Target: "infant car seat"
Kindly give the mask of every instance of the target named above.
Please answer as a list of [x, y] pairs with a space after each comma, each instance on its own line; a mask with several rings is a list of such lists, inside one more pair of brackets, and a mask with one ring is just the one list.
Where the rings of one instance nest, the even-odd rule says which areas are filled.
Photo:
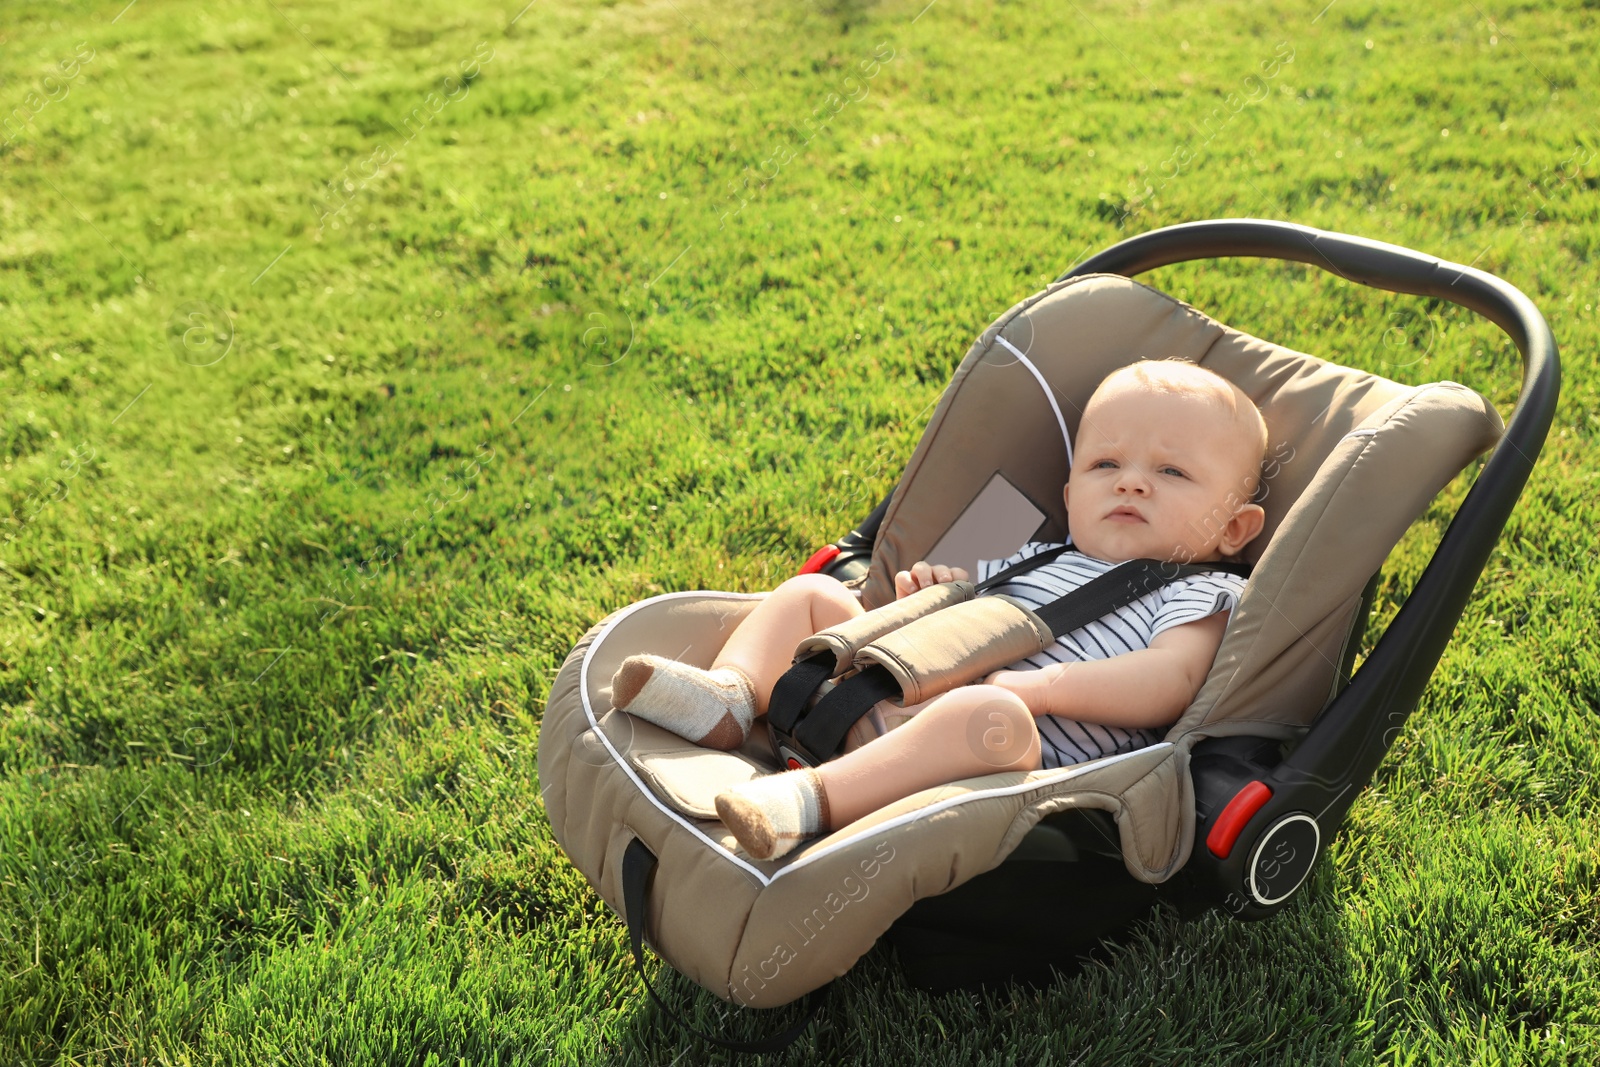
[[[996, 901], [1027, 886], [1076, 895], [1054, 902], [1085, 917], [1073, 926], [1080, 941], [1125, 926], [1164, 894], [1190, 915], [1215, 906], [1240, 919], [1264, 919], [1291, 899], [1418, 700], [1542, 446], [1557, 400], [1559, 373], [1554, 341], [1541, 314], [1520, 291], [1491, 275], [1395, 246], [1279, 222], [1243, 219], [1182, 224], [1132, 238], [1091, 259], [1009, 310], [979, 336], [956, 371], [894, 491], [855, 532], [806, 564], [848, 580], [868, 610], [894, 601], [892, 574], [919, 559], [964, 566], [1009, 555], [1025, 542], [1067, 539], [1061, 492], [1082, 405], [1107, 372], [1146, 357], [1198, 362], [1235, 382], [1259, 405], [1270, 431], [1263, 532], [1244, 553], [1254, 569], [1202, 690], [1158, 745], [1066, 768], [986, 775], [915, 794], [768, 863], [746, 856], [718, 820], [711, 800], [730, 785], [779, 768], [761, 724], [737, 752], [707, 750], [611, 708], [605, 697], [611, 676], [625, 656], [648, 651], [708, 667], [733, 628], [764, 595], [691, 590], [652, 597], [607, 615], [572, 650], [551, 686], [538, 742], [541, 790], [556, 839], [608, 904], [626, 917], [637, 958], [642, 937], [683, 974], [720, 997], [751, 1007], [777, 1007], [826, 986], [890, 931], [902, 963], [923, 972], [928, 988], [1021, 974], [1032, 964], [1070, 963], [1070, 949]], [[1523, 356], [1523, 386], [1509, 427], [1476, 392], [1452, 381], [1410, 387], [1248, 336], [1128, 277], [1167, 264], [1225, 255], [1302, 261], [1370, 286], [1455, 302], [1487, 317], [1508, 333]], [[1408, 599], [1354, 676], [1349, 675], [1380, 568], [1389, 551], [1445, 484], [1491, 446], [1491, 454]], [[772, 1041], [735, 1047], [773, 1048], [800, 1031], [797, 1026]]]

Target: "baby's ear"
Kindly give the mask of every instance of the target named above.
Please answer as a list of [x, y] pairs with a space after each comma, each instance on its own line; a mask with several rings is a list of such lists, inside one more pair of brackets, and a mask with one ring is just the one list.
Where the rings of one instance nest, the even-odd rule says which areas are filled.
[[1251, 503], [1241, 506], [1228, 523], [1221, 548], [1225, 555], [1234, 555], [1258, 536], [1263, 530], [1266, 516], [1264, 510], [1260, 505]]

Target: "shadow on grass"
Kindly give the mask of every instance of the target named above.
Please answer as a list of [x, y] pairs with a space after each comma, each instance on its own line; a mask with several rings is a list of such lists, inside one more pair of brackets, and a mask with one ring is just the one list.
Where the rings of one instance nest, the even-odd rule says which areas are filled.
[[[714, 1047], [689, 1034], [662, 1014], [638, 985], [632, 1012], [623, 1025], [621, 1047], [607, 1050], [601, 1062], [622, 1065], [694, 1063], [908, 1063], [945, 1064], [1016, 1063], [1101, 1064], [1298, 1062], [1338, 1064], [1373, 1060], [1370, 1032], [1359, 1022], [1365, 998], [1354, 983], [1331, 895], [1335, 878], [1325, 868], [1301, 902], [1265, 923], [1237, 923], [1213, 911], [1189, 922], [1161, 903], [1081, 953], [1063, 957], [1052, 976], [1019, 982], [991, 981], [979, 988], [936, 993], [913, 987], [902, 956], [883, 938], [836, 984], [815, 1025], [787, 1049], [758, 1059]], [[803, 1015], [799, 1002], [769, 1011], [738, 1011], [651, 957], [646, 967], [659, 993], [694, 1029], [744, 1042], [780, 1032]], [[1043, 926], [1081, 920], [1065, 910], [1031, 914], [1022, 921]]]

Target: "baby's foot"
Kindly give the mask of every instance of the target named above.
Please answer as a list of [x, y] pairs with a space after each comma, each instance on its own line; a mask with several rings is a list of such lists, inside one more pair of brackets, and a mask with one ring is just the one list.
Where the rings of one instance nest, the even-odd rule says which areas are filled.
[[826, 794], [820, 776], [812, 767], [759, 777], [731, 788], [715, 797], [715, 806], [719, 817], [748, 854], [759, 860], [772, 860], [788, 853], [804, 839], [829, 830], [829, 814]]
[[708, 670], [645, 653], [626, 658], [612, 679], [612, 702], [615, 707], [663, 727], [705, 747], [727, 750], [738, 748], [748, 736], [755, 714], [754, 684], [742, 670], [732, 665]]

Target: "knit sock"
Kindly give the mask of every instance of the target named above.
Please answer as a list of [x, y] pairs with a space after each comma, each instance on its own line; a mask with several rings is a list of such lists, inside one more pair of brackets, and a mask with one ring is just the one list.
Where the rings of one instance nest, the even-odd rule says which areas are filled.
[[651, 654], [633, 655], [624, 660], [612, 679], [612, 702], [615, 707], [667, 729], [705, 747], [726, 750], [738, 748], [748, 736], [755, 714], [755, 688], [749, 677], [738, 667], [726, 666], [709, 671]]
[[830, 830], [828, 802], [820, 775], [811, 767], [763, 776], [735, 786], [715, 797], [717, 814], [745, 851], [758, 860], [773, 860], [789, 852], [805, 838]]

